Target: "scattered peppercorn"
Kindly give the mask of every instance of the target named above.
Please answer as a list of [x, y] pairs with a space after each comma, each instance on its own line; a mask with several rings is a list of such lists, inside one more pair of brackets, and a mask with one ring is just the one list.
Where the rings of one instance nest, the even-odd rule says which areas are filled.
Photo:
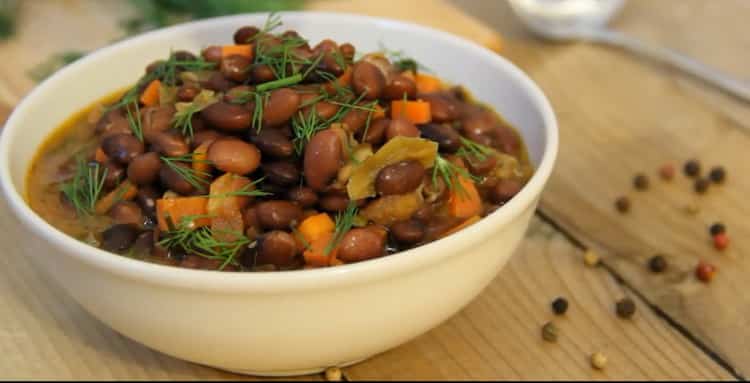
[[586, 250], [584, 254], [584, 261], [585, 265], [592, 267], [597, 266], [600, 262], [600, 257], [597, 253], [592, 250]]
[[591, 365], [596, 369], [601, 370], [605, 367], [607, 363], [607, 359], [606, 356], [599, 352], [595, 352], [597, 353], [592, 354], [590, 358]]
[[724, 168], [720, 166], [715, 166], [717, 167], [712, 168], [709, 173], [709, 177], [712, 182], [716, 184], [720, 184], [724, 182], [726, 177], [726, 172]]
[[637, 174], [633, 180], [634, 187], [638, 190], [643, 191], [648, 189], [650, 184], [649, 177], [644, 174]]
[[659, 170], [659, 174], [662, 179], [666, 181], [670, 181], [674, 178], [675, 172], [675, 168], [673, 164], [672, 163], [669, 163], [662, 165]]
[[546, 341], [552, 343], [557, 342], [559, 331], [557, 327], [551, 322], [547, 322], [542, 328], [542, 338]]
[[617, 210], [621, 213], [627, 213], [630, 209], [630, 200], [625, 196], [620, 196], [615, 202], [615, 206]]
[[553, 310], [556, 315], [561, 315], [565, 314], [568, 308], [568, 302], [565, 298], [561, 297], [559, 297], [553, 301], [551, 306]]
[[699, 178], [695, 180], [694, 187], [694, 191], [699, 194], [705, 194], [707, 191], [710, 185], [710, 181], [708, 179], [704, 178]]
[[660, 273], [666, 270], [667, 266], [667, 262], [664, 256], [662, 255], [657, 254], [650, 259], [648, 263], [650, 270], [655, 273]]
[[337, 367], [330, 367], [325, 370], [325, 377], [327, 381], [341, 381], [343, 376], [342, 371]]
[[723, 251], [724, 250], [728, 247], [729, 243], [729, 238], [727, 234], [725, 233], [720, 233], [713, 236], [713, 240], [714, 246], [717, 250]]
[[684, 171], [685, 175], [692, 178], [696, 177], [700, 175], [701, 168], [700, 164], [697, 160], [693, 159], [687, 161], [684, 166]]
[[705, 283], [709, 283], [713, 278], [716, 272], [716, 267], [710, 264], [709, 264], [702, 261], [697, 265], [695, 273], [697, 278], [701, 281]]
[[720, 222], [716, 222], [711, 225], [709, 229], [711, 235], [714, 236], [718, 234], [721, 234], [726, 232], [726, 228], [724, 224]]
[[616, 312], [619, 317], [624, 319], [628, 319], [632, 317], [636, 310], [636, 306], [633, 300], [629, 298], [624, 298], [616, 303]]

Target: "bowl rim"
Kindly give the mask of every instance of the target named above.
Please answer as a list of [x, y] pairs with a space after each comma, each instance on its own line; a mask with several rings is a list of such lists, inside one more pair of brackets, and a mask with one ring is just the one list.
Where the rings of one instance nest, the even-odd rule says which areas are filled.
[[213, 18], [185, 23], [144, 33], [98, 49], [57, 72], [37, 86], [16, 106], [6, 122], [0, 137], [0, 185], [15, 216], [30, 230], [43, 238], [56, 248], [64, 249], [62, 256], [73, 256], [86, 263], [124, 278], [155, 284], [203, 291], [244, 292], [250, 291], [272, 293], [315, 289], [359, 283], [388, 278], [423, 267], [429, 267], [484, 239], [498, 228], [514, 220], [537, 201], [552, 171], [558, 152], [558, 127], [553, 109], [540, 88], [520, 69], [503, 57], [474, 42], [438, 29], [399, 20], [340, 12], [310, 11], [279, 12], [282, 18], [312, 17], [335, 20], [342, 19], [382, 24], [410, 30], [461, 45], [486, 61], [491, 62], [512, 77], [529, 96], [542, 117], [545, 142], [541, 160], [530, 180], [511, 201], [466, 229], [433, 242], [391, 255], [363, 262], [326, 268], [253, 273], [198, 270], [157, 264], [115, 255], [74, 239], [48, 223], [29, 206], [19, 189], [26, 188], [25, 184], [17, 188], [12, 181], [9, 160], [12, 133], [21, 128], [16, 122], [22, 115], [30, 112], [31, 101], [64, 78], [64, 74], [101, 57], [116, 53], [131, 44], [214, 24], [237, 23], [250, 17], [258, 17], [269, 13], [251, 13]]

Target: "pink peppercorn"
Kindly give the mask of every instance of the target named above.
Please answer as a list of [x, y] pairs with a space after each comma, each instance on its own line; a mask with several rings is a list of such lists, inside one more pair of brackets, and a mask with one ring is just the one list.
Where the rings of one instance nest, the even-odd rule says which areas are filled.
[[725, 250], [728, 246], [730, 241], [728, 235], [724, 232], [713, 235], [713, 239], [714, 247], [718, 250]]
[[674, 164], [668, 163], [663, 165], [662, 165], [659, 170], [659, 174], [662, 179], [666, 181], [671, 181], [674, 177], [676, 172]]
[[716, 272], [716, 267], [710, 264], [704, 262], [700, 262], [696, 268], [695, 274], [697, 278], [701, 281], [705, 283], [710, 283], [713, 278]]

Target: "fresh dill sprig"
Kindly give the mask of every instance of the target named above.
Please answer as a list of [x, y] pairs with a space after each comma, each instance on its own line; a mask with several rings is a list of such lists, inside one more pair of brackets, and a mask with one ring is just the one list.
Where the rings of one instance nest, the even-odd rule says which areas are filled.
[[127, 119], [131, 130], [136, 137], [142, 142], [144, 141], [143, 134], [143, 130], [142, 123], [140, 117], [140, 111], [138, 102], [132, 102], [132, 108], [136, 109], [134, 114], [130, 107], [126, 107], [127, 113]]
[[262, 177], [257, 180], [250, 183], [244, 186], [238, 190], [224, 193], [205, 195], [201, 197], [212, 198], [224, 198], [237, 196], [252, 197], [260, 197], [272, 195], [273, 193], [268, 192], [255, 188], [259, 184], [265, 179]]
[[176, 112], [173, 118], [173, 121], [175, 128], [179, 129], [183, 136], [189, 137], [192, 139], [194, 135], [194, 131], [192, 123], [193, 116], [204, 108], [205, 106], [198, 105], [194, 103], [192, 103], [183, 109]]
[[306, 118], [300, 110], [297, 117], [292, 119], [292, 130], [294, 135], [293, 144], [297, 155], [301, 154], [305, 146], [316, 132], [325, 128], [325, 125], [319, 123], [315, 104]]
[[462, 145], [456, 153], [460, 157], [462, 157], [469, 160], [473, 159], [477, 159], [483, 162], [487, 157], [493, 153], [492, 149], [488, 147], [466, 138], [460, 136], [460, 141]]
[[350, 201], [343, 213], [338, 213], [335, 219], [335, 230], [330, 242], [327, 245], [324, 250], [324, 255], [328, 255], [338, 244], [346, 233], [352, 228], [355, 218], [358, 214], [358, 210], [355, 202]]
[[397, 51], [389, 49], [381, 42], [379, 42], [379, 49], [380, 53], [386, 57], [397, 67], [402, 71], [408, 70], [415, 73], [419, 70], [430, 71], [429, 69], [411, 57], [406, 55], [404, 51], [400, 50]]
[[[209, 183], [210, 174], [206, 172], [193, 169], [191, 166], [183, 167], [178, 164], [190, 164], [197, 161], [190, 154], [186, 154], [186, 155], [174, 157], [168, 157], [162, 156], [160, 157], [164, 164], [170, 168], [187, 182], [197, 189], [199, 189]], [[201, 160], [199, 161], [208, 163], [208, 160]]]
[[246, 43], [251, 43], [259, 39], [262, 35], [268, 34], [272, 32], [283, 24], [281, 17], [277, 12], [271, 12], [268, 16], [265, 22], [263, 27], [261, 28], [259, 32], [249, 39]]
[[82, 157], [78, 157], [77, 160], [75, 172], [72, 179], [60, 185], [60, 189], [67, 199], [74, 207], [78, 216], [88, 216], [93, 214], [97, 202], [102, 192], [107, 174], [107, 169], [102, 167], [98, 162], [88, 162]]
[[176, 227], [172, 222], [169, 229], [164, 232], [158, 244], [168, 249], [180, 249], [189, 254], [197, 255], [209, 259], [224, 261], [219, 269], [223, 270], [228, 264], [237, 264], [235, 257], [241, 250], [253, 242], [240, 232], [229, 230], [214, 230], [206, 226], [195, 228], [193, 223], [196, 219], [214, 217], [210, 215], [194, 215], [183, 217]]
[[280, 88], [289, 86], [294, 85], [302, 81], [303, 77], [300, 73], [288, 77], [284, 77], [273, 81], [263, 83], [256, 86], [256, 91], [261, 93]]
[[433, 186], [437, 187], [438, 183], [438, 179], [442, 179], [448, 189], [456, 191], [460, 195], [465, 195], [466, 191], [458, 178], [464, 178], [476, 182], [482, 181], [478, 177], [474, 176], [465, 169], [444, 158], [438, 154], [433, 165], [432, 178]]

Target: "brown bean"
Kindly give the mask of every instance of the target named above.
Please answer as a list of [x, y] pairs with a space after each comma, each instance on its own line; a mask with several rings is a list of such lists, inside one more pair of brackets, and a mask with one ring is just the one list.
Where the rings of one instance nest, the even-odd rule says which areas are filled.
[[434, 206], [430, 204], [426, 204], [418, 209], [412, 216], [412, 218], [422, 223], [425, 223], [430, 221], [434, 215]]
[[330, 53], [335, 52], [338, 48], [338, 44], [334, 41], [330, 39], [324, 39], [317, 44], [312, 50], [317, 55], [321, 53]]
[[277, 158], [286, 158], [291, 156], [294, 152], [294, 145], [284, 134], [277, 129], [263, 129], [260, 133], [253, 137], [252, 136], [252, 141], [264, 155], [266, 155]]
[[419, 161], [410, 160], [408, 161], [402, 161], [385, 167], [379, 171], [375, 181], [375, 188], [377, 192], [383, 195], [399, 194], [403, 194], [411, 192], [417, 188], [422, 183], [425, 172], [424, 168]]
[[261, 227], [268, 230], [275, 229], [288, 229], [299, 221], [302, 214], [302, 209], [296, 204], [289, 201], [279, 200], [259, 202], [255, 208], [258, 221]]
[[145, 148], [143, 142], [131, 134], [116, 134], [105, 137], [102, 142], [102, 149], [109, 158], [121, 164], [128, 164], [133, 159], [144, 152]]
[[430, 109], [432, 121], [437, 123], [450, 122], [460, 117], [459, 102], [445, 94], [428, 94], [419, 96], [430, 104]]
[[120, 252], [126, 250], [131, 247], [137, 236], [138, 230], [136, 226], [131, 224], [115, 224], [108, 229], [102, 232], [102, 237], [101, 248], [108, 251], [115, 252]]
[[[181, 174], [177, 172], [170, 166], [162, 166], [159, 172], [160, 182], [168, 189], [182, 195], [188, 195], [194, 192], [196, 188], [184, 178]], [[182, 163], [175, 163], [175, 165], [185, 169], [186, 173], [191, 168], [188, 164]]]
[[340, 135], [333, 129], [326, 129], [315, 134], [308, 143], [305, 148], [304, 161], [304, 173], [307, 184], [314, 190], [319, 191], [325, 189], [333, 178], [337, 175], [339, 169], [342, 165], [343, 153], [343, 146]]
[[218, 129], [233, 132], [247, 130], [251, 124], [252, 115], [250, 111], [243, 106], [224, 102], [218, 102], [208, 106], [201, 111], [201, 115], [202, 119], [212, 126]]
[[428, 222], [425, 223], [425, 241], [432, 241], [437, 239], [443, 236], [451, 229], [462, 223], [462, 220], [463, 219], [451, 216], [445, 217], [436, 217]]
[[148, 64], [145, 69], [146, 74], [150, 74], [157, 70], [157, 69], [165, 64], [165, 60], [157, 60]]
[[109, 215], [116, 224], [132, 224], [140, 226], [144, 223], [144, 217], [141, 208], [135, 202], [129, 201], [120, 201], [113, 206], [109, 211]]
[[314, 104], [304, 107], [301, 111], [303, 118], [309, 119], [312, 112], [314, 110], [317, 116], [318, 120], [327, 120], [334, 116], [338, 112], [340, 108], [339, 106], [325, 101], [319, 101]]
[[202, 87], [211, 90], [218, 92], [225, 92], [235, 86], [236, 84], [228, 79], [221, 73], [221, 72], [217, 71], [210, 74], [208, 78], [200, 83]]
[[162, 164], [158, 154], [154, 152], [148, 152], [133, 159], [128, 166], [127, 173], [128, 179], [136, 185], [148, 185], [154, 182], [158, 177]]
[[296, 240], [291, 234], [284, 231], [274, 230], [260, 236], [257, 240], [257, 253], [256, 264], [273, 264], [279, 266], [289, 266], [294, 262], [297, 251]]
[[380, 145], [383, 141], [385, 137], [385, 133], [387, 129], [391, 122], [391, 120], [387, 118], [381, 118], [374, 121], [372, 121], [368, 129], [367, 128], [366, 136], [361, 138], [362, 142], [371, 144], [372, 145]]
[[337, 257], [344, 262], [355, 262], [362, 261], [379, 257], [385, 255], [385, 239], [386, 235], [385, 231], [377, 227], [371, 226], [363, 228], [356, 228], [352, 229], [343, 236], [339, 246]]
[[118, 186], [124, 177], [125, 173], [123, 166], [110, 160], [109, 160], [102, 163], [102, 168], [106, 170], [106, 174], [104, 182], [104, 187], [107, 189], [112, 189]]
[[421, 242], [424, 237], [425, 231], [424, 225], [420, 222], [416, 220], [399, 221], [392, 225], [390, 229], [391, 236], [399, 243], [407, 245], [413, 245]]
[[340, 45], [339, 50], [343, 57], [348, 61], [352, 61], [355, 55], [356, 51], [356, 49], [352, 44], [348, 43], [343, 43], [345, 44]]
[[193, 84], [184, 84], [178, 88], [177, 93], [177, 100], [184, 102], [190, 102], [200, 93], [201, 89], [197, 85]]
[[108, 112], [103, 115], [96, 124], [95, 133], [103, 136], [108, 135], [122, 133], [132, 133], [127, 119], [119, 108]]
[[315, 191], [308, 187], [303, 186], [299, 186], [292, 189], [288, 191], [287, 195], [288, 199], [299, 204], [303, 208], [310, 208], [318, 203], [318, 196]]
[[287, 88], [281, 88], [271, 92], [263, 110], [263, 121], [264, 125], [273, 127], [281, 125], [290, 119], [295, 113], [300, 104], [300, 97], [298, 93], [291, 89]]
[[352, 86], [357, 94], [365, 94], [364, 98], [368, 100], [374, 100], [379, 98], [384, 89], [386, 80], [384, 75], [377, 66], [366, 61], [360, 61], [354, 65], [352, 75]]
[[230, 55], [222, 59], [220, 66], [220, 70], [224, 77], [233, 81], [242, 83], [250, 78], [250, 71], [252, 62], [248, 57], [237, 55]]
[[256, 208], [254, 206], [245, 210], [243, 214], [243, 223], [246, 228], [254, 228], [256, 232], [260, 232], [261, 230], [260, 224], [259, 224], [256, 212]]
[[417, 91], [416, 86], [416, 82], [411, 78], [400, 74], [392, 77], [389, 84], [386, 85], [383, 90], [382, 97], [387, 100], [399, 100], [404, 98], [404, 94], [409, 99], [415, 99]]
[[319, 68], [323, 71], [328, 73], [336, 77], [340, 77], [344, 72], [344, 67], [341, 66], [339, 61], [334, 55], [334, 53], [326, 53], [323, 57], [319, 64]]
[[386, 138], [388, 141], [398, 136], [413, 137], [419, 137], [420, 133], [419, 129], [412, 123], [404, 119], [397, 119], [391, 120], [389, 125], [385, 132]]
[[275, 80], [276, 76], [274, 72], [270, 66], [265, 64], [255, 64], [251, 69], [251, 76], [253, 84], [258, 84]]
[[262, 167], [263, 171], [268, 182], [281, 186], [289, 186], [297, 184], [299, 182], [300, 172], [296, 165], [292, 163], [283, 161], [274, 162], [263, 164]]
[[152, 150], [168, 157], [177, 157], [186, 155], [190, 152], [190, 148], [185, 139], [181, 134], [175, 131], [164, 131], [151, 138], [151, 150]]
[[141, 110], [141, 116], [143, 136], [146, 141], [151, 142], [152, 138], [161, 132], [171, 128], [174, 115], [176, 113], [176, 109], [171, 105], [168, 106], [148, 107]]
[[517, 154], [520, 148], [521, 144], [520, 140], [517, 134], [510, 127], [503, 125], [498, 125], [493, 132], [493, 135], [495, 139], [495, 143], [494, 147], [500, 150], [505, 153], [513, 155]]
[[226, 136], [214, 130], [210, 129], [205, 129], [207, 130], [196, 131], [193, 136], [191, 144], [191, 148], [194, 149], [206, 142], [212, 142], [220, 138], [226, 137]]
[[350, 200], [346, 194], [333, 193], [329, 193], [319, 198], [318, 204], [323, 211], [334, 213], [341, 212], [345, 211], [349, 204]]
[[227, 91], [224, 95], [223, 100], [226, 102], [233, 104], [242, 104], [247, 99], [247, 95], [255, 89], [247, 85], [240, 85], [232, 88]]
[[236, 31], [233, 36], [233, 41], [234, 39], [235, 44], [247, 44], [261, 31], [257, 27], [253, 26], [243, 26]]
[[138, 188], [135, 200], [145, 214], [150, 217], [154, 217], [156, 210], [156, 200], [160, 198], [160, 193], [156, 189], [151, 186], [143, 186]]
[[[367, 110], [357, 108], [353, 108], [346, 113], [341, 119], [340, 122], [346, 126], [346, 130], [355, 134], [359, 132], [366, 124], [369, 114]], [[364, 106], [362, 102], [359, 106]]]
[[205, 61], [216, 63], [220, 63], [222, 59], [222, 48], [219, 46], [209, 46], [202, 51], [202, 56]]
[[429, 139], [438, 143], [439, 145], [439, 150], [443, 152], [454, 153], [461, 147], [460, 135], [450, 126], [446, 124], [429, 124], [421, 126], [421, 137]]
[[172, 53], [172, 57], [176, 60], [179, 61], [193, 61], [197, 59], [197, 57], [192, 53], [188, 51], [184, 50], [179, 50]]
[[495, 186], [492, 191], [491, 196], [493, 202], [500, 204], [505, 203], [509, 201], [522, 189], [522, 185], [519, 181], [513, 180], [500, 180]]
[[496, 168], [497, 162], [497, 157], [493, 155], [489, 155], [484, 158], [469, 157], [466, 162], [468, 166], [471, 173], [477, 175], [484, 175]]
[[227, 138], [214, 141], [209, 147], [207, 155], [208, 160], [218, 169], [223, 171], [240, 175], [249, 174], [260, 166], [261, 156], [259, 151], [253, 144], [247, 143], [238, 139]]

